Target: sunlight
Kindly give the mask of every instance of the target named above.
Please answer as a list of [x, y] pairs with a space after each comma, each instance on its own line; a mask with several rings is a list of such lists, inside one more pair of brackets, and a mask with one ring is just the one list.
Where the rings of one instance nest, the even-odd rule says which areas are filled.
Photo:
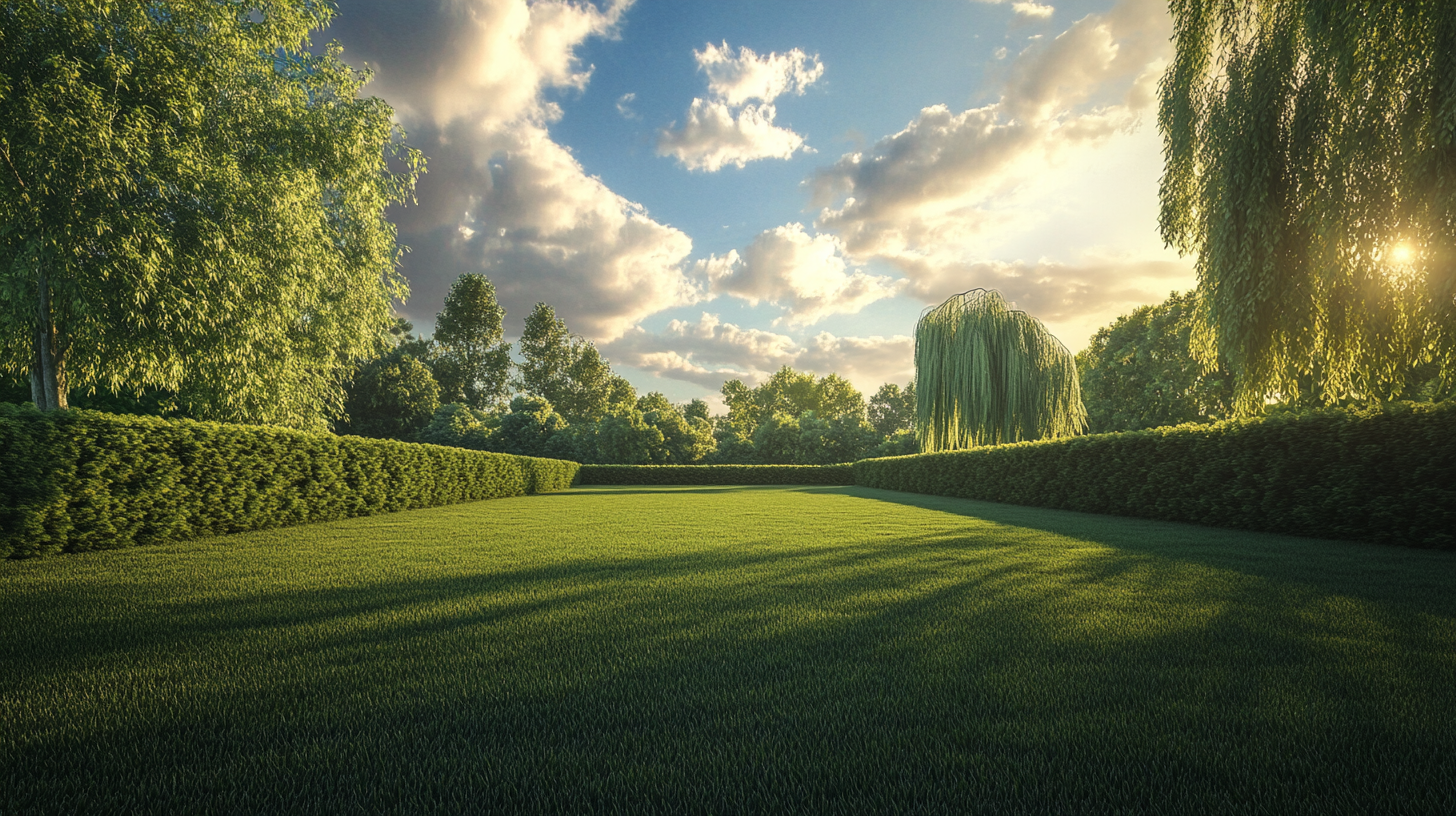
[[1398, 242], [1389, 247], [1388, 252], [1388, 256], [1390, 261], [1395, 264], [1406, 264], [1413, 260], [1415, 253], [1411, 245], [1405, 242]]

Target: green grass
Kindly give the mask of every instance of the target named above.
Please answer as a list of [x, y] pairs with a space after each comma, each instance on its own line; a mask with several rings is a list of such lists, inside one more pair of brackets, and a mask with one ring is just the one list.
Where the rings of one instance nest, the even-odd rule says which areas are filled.
[[1456, 555], [1049, 511], [856, 488], [633, 487], [580, 489], [142, 549], [0, 564], [0, 814], [79, 813], [759, 812], [1435, 813], [1456, 811]]

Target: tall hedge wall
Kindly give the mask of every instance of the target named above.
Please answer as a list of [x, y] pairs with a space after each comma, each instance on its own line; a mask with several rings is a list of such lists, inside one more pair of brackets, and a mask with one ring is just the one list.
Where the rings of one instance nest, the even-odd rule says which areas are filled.
[[999, 502], [1311, 536], [1443, 548], [1456, 547], [1456, 404], [1398, 405], [1361, 413], [1333, 410], [1298, 416], [1283, 416], [1008, 445], [943, 453], [865, 460], [853, 464], [857, 485]]
[[43, 414], [32, 409], [0, 404], [0, 555], [23, 557], [58, 551], [70, 552], [123, 547], [568, 488], [579, 465], [573, 462], [503, 455], [435, 446], [262, 427], [115, 415], [79, 410]]
[[582, 465], [576, 481], [581, 485], [751, 485], [766, 484], [789, 485], [851, 485], [855, 483], [851, 464], [821, 466], [811, 465], [688, 465], [640, 466], [618, 465]]

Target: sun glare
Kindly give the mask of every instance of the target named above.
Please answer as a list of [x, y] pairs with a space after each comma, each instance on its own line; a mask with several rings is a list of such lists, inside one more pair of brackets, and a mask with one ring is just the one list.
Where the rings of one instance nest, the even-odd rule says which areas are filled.
[[1404, 242], [1400, 242], [1391, 246], [1388, 251], [1388, 257], [1392, 263], [1401, 264], [1409, 263], [1414, 257], [1414, 250], [1410, 245]]

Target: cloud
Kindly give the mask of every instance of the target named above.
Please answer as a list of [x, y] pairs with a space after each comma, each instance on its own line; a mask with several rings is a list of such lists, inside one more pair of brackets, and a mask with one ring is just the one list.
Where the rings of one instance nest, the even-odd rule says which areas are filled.
[[631, 0], [608, 0], [598, 5], [548, 0], [426, 0], [406, 4], [382, 0], [343, 0], [337, 21], [327, 32], [345, 46], [345, 59], [374, 69], [375, 81], [367, 88], [393, 105], [410, 141], [429, 157], [429, 172], [420, 180], [417, 205], [390, 210], [402, 243], [412, 248], [401, 263], [413, 294], [401, 311], [418, 324], [433, 318], [452, 282], [465, 271], [490, 275], [509, 314], [508, 332], [541, 300], [553, 305], [572, 330], [599, 340], [617, 337], [647, 314], [696, 301], [703, 295], [684, 273], [692, 242], [683, 232], [655, 221], [642, 206], [615, 193], [551, 139], [545, 127], [560, 116], [560, 109], [542, 95], [547, 89], [584, 89], [591, 71], [579, 63], [576, 50], [591, 37], [612, 37]]
[[784, 93], [801, 94], [823, 75], [824, 67], [818, 56], [809, 56], [797, 48], [783, 54], [771, 53], [761, 57], [748, 47], [741, 47], [736, 57], [724, 41], [721, 46], [707, 44], [703, 50], [693, 52], [699, 68], [707, 74], [712, 97], [731, 106], [740, 106], [754, 100], [769, 103]]
[[1073, 351], [1082, 348], [1093, 331], [1136, 306], [1162, 301], [1171, 290], [1188, 287], [1194, 276], [1189, 260], [1151, 260], [1088, 251], [1079, 263], [1006, 261], [938, 262], [928, 258], [901, 257], [895, 263], [910, 278], [909, 293], [927, 302], [938, 302], [953, 294], [976, 288], [996, 289], [1017, 308], [1037, 317]]
[[1017, 16], [1043, 20], [1048, 19], [1052, 16], [1055, 10], [1054, 6], [1041, 4], [1033, 2], [1013, 2], [1012, 7], [1014, 12]]
[[[1107, 13], [1084, 16], [1055, 39], [1034, 41], [1007, 66], [1001, 96], [995, 103], [957, 113], [942, 105], [927, 107], [901, 131], [883, 138], [867, 150], [847, 154], [809, 179], [818, 213], [814, 226], [841, 239], [845, 255], [856, 262], [876, 257], [890, 262], [907, 276], [909, 293], [931, 302], [979, 284], [982, 277], [1010, 286], [1030, 277], [1047, 293], [1035, 296], [1029, 288], [1020, 297], [1055, 321], [1080, 310], [1089, 314], [1104, 306], [1095, 292], [1077, 288], [1082, 280], [1115, 286], [1113, 267], [1042, 264], [1029, 271], [1023, 264], [984, 259], [981, 247], [1023, 220], [1034, 220], [1042, 214], [1017, 212], [1017, 196], [1069, 155], [1089, 156], [1084, 151], [1137, 126], [1155, 98], [1155, 84], [1167, 57], [1171, 22], [1160, 0], [1122, 0]], [[970, 278], [965, 285], [946, 281]]]
[[776, 126], [773, 122], [776, 111], [773, 105], [747, 105], [735, 114], [724, 102], [694, 99], [682, 127], [660, 131], [656, 150], [658, 155], [675, 157], [686, 169], [714, 172], [729, 164], [742, 168], [750, 161], [768, 158], [788, 159], [800, 150], [812, 153], [800, 135], [791, 130]]
[[619, 97], [616, 103], [616, 108], [621, 116], [627, 119], [634, 119], [641, 118], [630, 108], [630, 104], [636, 99], [636, 94], [631, 92], [623, 94]]
[[613, 362], [646, 370], [663, 377], [691, 382], [714, 389], [730, 379], [741, 379], [751, 386], [756, 384], [784, 365], [792, 365], [802, 350], [791, 337], [773, 332], [722, 322], [717, 315], [704, 312], [696, 322], [674, 320], [660, 333], [651, 333], [635, 327], [616, 340], [602, 346], [603, 353]]
[[675, 157], [686, 169], [714, 172], [729, 164], [741, 168], [751, 161], [769, 158], [788, 159], [798, 152], [814, 153], [797, 132], [775, 125], [776, 107], [771, 103], [786, 92], [802, 95], [807, 87], [819, 79], [825, 69], [817, 56], [809, 56], [799, 49], [760, 56], [747, 47], [740, 47], [736, 56], [726, 42], [719, 46], [710, 43], [694, 54], [699, 67], [708, 77], [709, 97], [693, 99], [682, 127], [670, 126], [659, 131], [657, 155]]
[[718, 316], [704, 312], [697, 321], [674, 320], [659, 334], [635, 328], [601, 349], [613, 363], [638, 368], [660, 377], [687, 382], [717, 391], [729, 379], [739, 379], [752, 388], [785, 365], [822, 375], [839, 373], [868, 395], [886, 381], [904, 383], [913, 376], [913, 340], [905, 336], [883, 337], [838, 337], [823, 331], [803, 346], [786, 335], [724, 323]]
[[870, 275], [860, 270], [851, 271], [844, 257], [840, 241], [833, 235], [809, 235], [798, 222], [761, 232], [744, 250], [741, 256], [735, 251], [700, 263], [699, 270], [706, 274], [711, 292], [732, 294], [755, 306], [764, 301], [783, 307], [786, 313], [776, 323], [785, 322], [792, 326], [811, 324], [833, 314], [856, 313], [869, 303], [897, 294], [902, 285], [886, 277]]
[[810, 344], [798, 359], [798, 367], [821, 374], [836, 373], [850, 381], [868, 398], [884, 383], [893, 382], [903, 386], [914, 378], [914, 339], [905, 335], [857, 337], [838, 337], [827, 332], [822, 332], [813, 338]]
[[585, 88], [592, 72], [579, 64], [575, 48], [592, 36], [615, 36], [617, 25], [633, 0], [611, 0], [603, 4], [509, 0], [424, 0], [405, 4], [384, 0], [342, 0], [339, 14], [326, 33], [344, 44], [349, 62], [366, 62], [377, 72], [368, 92], [387, 98], [404, 120], [430, 121], [439, 127], [463, 117], [489, 129], [524, 120], [553, 121], [560, 109], [540, 96], [546, 88]]

